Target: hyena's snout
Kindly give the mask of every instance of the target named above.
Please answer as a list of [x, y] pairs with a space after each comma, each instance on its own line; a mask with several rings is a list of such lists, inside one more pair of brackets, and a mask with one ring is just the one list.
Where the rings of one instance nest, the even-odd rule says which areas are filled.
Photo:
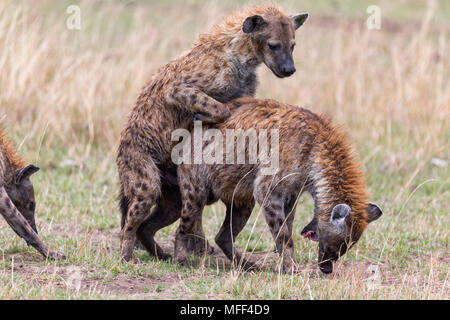
[[292, 75], [296, 72], [296, 69], [292, 57], [290, 57], [286, 59], [285, 60], [281, 66], [281, 71], [283, 74], [283, 76], [288, 77]]

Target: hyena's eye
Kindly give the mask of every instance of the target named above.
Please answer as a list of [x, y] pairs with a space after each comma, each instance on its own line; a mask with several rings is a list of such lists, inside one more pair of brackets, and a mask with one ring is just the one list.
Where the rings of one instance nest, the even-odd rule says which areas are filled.
[[281, 45], [279, 44], [273, 44], [269, 43], [268, 46], [271, 51], [276, 51], [280, 49], [281, 47]]
[[28, 204], [28, 208], [30, 211], [34, 211], [35, 209], [35, 203], [36, 202], [32, 201]]

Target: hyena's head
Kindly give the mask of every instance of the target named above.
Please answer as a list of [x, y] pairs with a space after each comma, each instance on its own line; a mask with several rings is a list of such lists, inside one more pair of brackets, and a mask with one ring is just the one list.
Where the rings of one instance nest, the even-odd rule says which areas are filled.
[[339, 204], [333, 207], [330, 218], [326, 220], [319, 219], [316, 226], [313, 226], [308, 229], [308, 225], [302, 232], [302, 234], [308, 233], [308, 238], [319, 242], [319, 250], [318, 261], [321, 272], [330, 273], [333, 271], [333, 261], [337, 261], [339, 257], [345, 254], [360, 238], [367, 224], [378, 219], [383, 214], [380, 208], [375, 204], [369, 203], [365, 209], [365, 214], [352, 214], [350, 206], [346, 204]]
[[277, 77], [282, 78], [290, 76], [296, 71], [292, 55], [295, 45], [295, 31], [309, 18], [307, 13], [287, 15], [279, 14], [274, 14], [254, 15], [246, 18], [243, 24], [243, 32], [250, 35], [251, 42], [258, 59], [266, 65]]
[[35, 220], [35, 202], [34, 189], [30, 177], [40, 169], [33, 165], [29, 165], [25, 167], [16, 171], [13, 176], [11, 181], [5, 186], [8, 195], [15, 206], [22, 214], [29, 223], [36, 233], [38, 232], [36, 227]]

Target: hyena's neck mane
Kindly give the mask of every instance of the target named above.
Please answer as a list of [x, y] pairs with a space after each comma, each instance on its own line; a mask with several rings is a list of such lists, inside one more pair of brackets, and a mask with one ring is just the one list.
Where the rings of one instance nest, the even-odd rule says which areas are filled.
[[243, 32], [243, 23], [246, 18], [254, 15], [269, 16], [283, 16], [285, 15], [277, 5], [273, 4], [269, 4], [245, 8], [235, 12], [226, 18], [220, 23], [215, 26], [211, 32], [201, 35], [194, 46], [213, 46], [215, 49], [224, 53], [224, 58], [228, 60], [227, 57], [233, 57], [233, 61], [227, 61], [236, 65], [236, 67], [244, 67], [255, 68], [262, 62], [257, 58], [257, 54], [250, 44], [250, 35]]
[[0, 180], [1, 178], [0, 184], [2, 184], [12, 176], [13, 172], [25, 166], [24, 160], [16, 153], [14, 148], [7, 138], [4, 132], [0, 129]]
[[367, 227], [367, 214], [366, 209], [368, 202], [368, 194], [365, 184], [363, 173], [347, 140], [347, 137], [338, 129], [334, 127], [328, 119], [320, 117], [321, 124], [311, 154], [311, 167], [309, 179], [311, 184], [310, 188], [310, 192], [314, 199], [316, 213], [319, 219], [324, 220], [329, 220], [333, 207], [338, 204], [345, 203], [351, 207], [351, 221], [355, 232], [361, 232]]

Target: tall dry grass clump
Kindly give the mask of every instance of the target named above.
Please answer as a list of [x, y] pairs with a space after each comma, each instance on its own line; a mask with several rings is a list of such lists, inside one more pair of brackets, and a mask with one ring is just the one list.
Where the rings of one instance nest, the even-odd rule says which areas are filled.
[[[69, 30], [66, 26], [67, 14], [63, 5], [57, 6], [51, 1], [40, 2], [40, 6], [30, 2], [1, 1], [0, 6], [0, 114], [2, 125], [19, 137], [38, 143], [43, 137], [44, 148], [67, 146], [76, 156], [87, 157], [93, 145], [109, 150], [114, 149], [125, 117], [142, 87], [156, 68], [187, 49], [198, 33], [206, 30], [228, 12], [213, 4], [201, 7], [177, 5], [177, 11], [161, 4], [145, 5], [122, 5], [116, 2], [84, 2], [80, 3], [82, 18], [81, 30]], [[393, 29], [369, 30], [364, 27], [363, 21], [351, 22], [313, 18], [298, 35], [296, 55], [298, 71], [294, 77], [281, 81], [271, 76], [263, 67], [259, 95], [305, 106], [317, 111], [327, 111], [339, 122], [351, 125], [356, 139], [368, 139], [375, 145], [380, 145], [381, 139], [386, 139], [385, 148], [395, 148], [394, 126], [401, 126], [402, 134], [415, 142], [412, 146], [422, 148], [424, 153], [431, 153], [442, 147], [446, 120], [450, 113], [449, 55], [445, 53], [449, 35], [448, 25], [441, 27], [433, 25], [433, 12], [431, 8], [421, 24], [413, 27], [405, 25]], [[202, 15], [192, 9], [201, 10]]]
[[[69, 30], [66, 26], [66, 7], [57, 5], [54, 1], [42, 1], [39, 6], [33, 2], [1, 1], [0, 6], [0, 106], [1, 125], [14, 134], [36, 143], [44, 136], [44, 148], [67, 147], [75, 156], [86, 157], [93, 146], [99, 146], [107, 150], [114, 148], [127, 113], [143, 86], [154, 70], [187, 47], [194, 35], [189, 36], [187, 42], [182, 34], [177, 34], [179, 28], [186, 20], [175, 22], [172, 29], [161, 30], [149, 19], [147, 7], [127, 9], [118, 3], [81, 2], [82, 30]], [[170, 12], [164, 18], [177, 21], [177, 12]]]

